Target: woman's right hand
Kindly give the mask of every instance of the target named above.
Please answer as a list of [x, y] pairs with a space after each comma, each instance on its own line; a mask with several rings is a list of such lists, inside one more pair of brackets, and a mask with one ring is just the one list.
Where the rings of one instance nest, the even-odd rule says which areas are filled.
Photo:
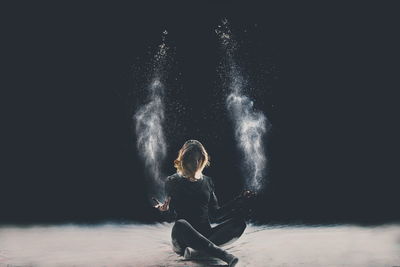
[[169, 209], [169, 205], [171, 198], [172, 197], [168, 197], [167, 200], [166, 199], [164, 203], [159, 202], [156, 198], [153, 197], [152, 199], [156, 202], [156, 205], [154, 206], [152, 206], [160, 211], [167, 211]]

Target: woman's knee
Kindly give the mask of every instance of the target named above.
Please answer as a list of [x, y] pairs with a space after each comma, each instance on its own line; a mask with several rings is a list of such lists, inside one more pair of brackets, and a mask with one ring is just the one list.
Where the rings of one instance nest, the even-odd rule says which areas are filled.
[[189, 225], [189, 224], [186, 220], [182, 219], [178, 219], [180, 220], [175, 221], [174, 227], [178, 228], [182, 228], [190, 226]]
[[185, 236], [188, 223], [189, 224], [186, 220], [182, 219], [176, 221], [175, 222], [172, 229], [171, 234], [173, 249], [177, 254], [182, 255], [186, 246], [186, 240]]
[[244, 219], [240, 218], [235, 218], [237, 219], [234, 219], [232, 223], [234, 224], [235, 228], [239, 234], [242, 234], [246, 228], [247, 226], [246, 221]]
[[187, 221], [183, 219], [180, 219], [176, 221], [175, 222], [173, 227], [172, 230], [173, 234], [175, 232], [180, 232], [184, 231], [190, 227], [190, 225]]

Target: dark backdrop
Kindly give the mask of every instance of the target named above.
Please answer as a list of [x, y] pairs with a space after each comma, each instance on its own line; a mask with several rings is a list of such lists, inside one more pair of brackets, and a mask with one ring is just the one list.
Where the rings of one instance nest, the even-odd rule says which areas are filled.
[[248, 94], [255, 99], [256, 108], [265, 112], [272, 124], [266, 144], [270, 164], [266, 191], [259, 197], [255, 218], [262, 222], [336, 222], [381, 223], [399, 220], [397, 179], [398, 139], [398, 101], [395, 93], [399, 88], [398, 15], [392, 5], [377, 2], [373, 5], [362, 3], [322, 4], [318, 2], [273, 4], [265, 5], [250, 3], [166, 4], [162, 1], [139, 4], [58, 3], [52, 2], [32, 3], [27, 1], [3, 6], [2, 57], [3, 131], [0, 213], [1, 223], [44, 223], [65, 222], [152, 221], [156, 218], [146, 199], [144, 166], [136, 150], [132, 114], [144, 99], [143, 89], [150, 72], [149, 62], [161, 40], [161, 33], [167, 28], [171, 57], [167, 81], [168, 95], [166, 99], [168, 154], [164, 170], [165, 174], [173, 173], [172, 161], [185, 139], [200, 139], [209, 151], [213, 163], [205, 173], [215, 178], [220, 203], [225, 202], [241, 190], [240, 156], [234, 141], [232, 124], [225, 113], [223, 95], [217, 69], [222, 55], [214, 30], [224, 16], [228, 19], [240, 46], [237, 59], [250, 83]]

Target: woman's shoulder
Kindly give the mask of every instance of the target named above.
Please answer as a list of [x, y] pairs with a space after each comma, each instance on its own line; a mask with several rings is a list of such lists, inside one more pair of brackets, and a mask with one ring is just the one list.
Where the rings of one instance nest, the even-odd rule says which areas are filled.
[[167, 177], [165, 180], [165, 184], [164, 182], [165, 189], [168, 194], [173, 194], [173, 193], [176, 189], [178, 185], [179, 180], [179, 176], [178, 176], [175, 174], [168, 176]]
[[209, 176], [203, 175], [203, 178], [206, 183], [210, 186], [211, 190], [214, 190], [214, 185], [213, 178], [212, 178]]
[[173, 183], [178, 181], [182, 178], [181, 177], [178, 173], [174, 173], [174, 174], [167, 176], [166, 181], [168, 183]]

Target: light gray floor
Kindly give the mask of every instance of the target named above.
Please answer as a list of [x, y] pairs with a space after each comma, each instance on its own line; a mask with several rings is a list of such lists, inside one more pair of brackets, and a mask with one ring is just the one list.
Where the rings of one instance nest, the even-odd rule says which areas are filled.
[[[216, 261], [185, 261], [172, 252], [170, 245], [170, 236], [171, 224], [146, 225], [122, 225], [111, 224], [99, 226], [81, 226], [71, 225], [46, 227], [42, 226], [21, 228], [15, 227], [0, 227], [0, 267], [42, 266], [46, 267], [69, 266], [99, 266], [221, 266], [224, 262]], [[235, 242], [225, 247], [232, 253], [238, 256], [240, 260], [238, 266], [270, 266], [277, 267], [302, 266], [307, 267], [322, 266], [326, 267], [330, 266], [385, 267], [400, 266], [400, 225], [391, 225], [376, 227], [347, 226], [296, 227], [282, 226], [249, 226], [242, 237]]]

